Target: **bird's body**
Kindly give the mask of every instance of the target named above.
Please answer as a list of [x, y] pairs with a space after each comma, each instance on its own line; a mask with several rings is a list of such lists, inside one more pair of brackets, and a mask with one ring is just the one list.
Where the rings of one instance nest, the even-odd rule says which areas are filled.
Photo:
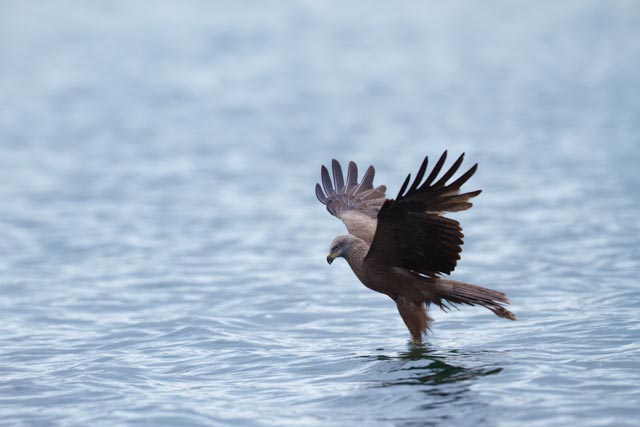
[[316, 195], [332, 214], [344, 221], [349, 234], [335, 237], [327, 259], [330, 264], [337, 256], [345, 258], [358, 279], [368, 288], [387, 295], [395, 301], [398, 311], [410, 332], [415, 343], [420, 344], [424, 333], [429, 329], [431, 321], [426, 307], [433, 302], [445, 310], [454, 304], [482, 305], [501, 317], [514, 320], [515, 316], [503, 306], [509, 302], [505, 294], [485, 288], [440, 277], [442, 273], [450, 273], [455, 267], [462, 246], [462, 233], [458, 222], [442, 216], [443, 212], [465, 210], [472, 206], [469, 200], [481, 191], [460, 194], [460, 188], [475, 172], [477, 164], [451, 184], [447, 183], [462, 163], [463, 156], [436, 182], [446, 158], [445, 151], [426, 180], [421, 182], [427, 168], [428, 158], [424, 161], [413, 184], [406, 192], [410, 177], [406, 179], [396, 199], [386, 199], [386, 186], [373, 187], [374, 168], [370, 166], [359, 184], [357, 180], [357, 166], [350, 161], [346, 183], [339, 162], [332, 161], [334, 188], [327, 169], [323, 166], [321, 172], [323, 187], [316, 185]]

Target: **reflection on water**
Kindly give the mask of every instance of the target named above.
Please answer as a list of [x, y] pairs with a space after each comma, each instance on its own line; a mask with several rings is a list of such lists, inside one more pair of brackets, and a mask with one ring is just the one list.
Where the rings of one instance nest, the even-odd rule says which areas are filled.
[[497, 363], [487, 363], [487, 360], [495, 360], [498, 353], [484, 350], [463, 352], [456, 350], [443, 351], [428, 344], [423, 347], [419, 347], [409, 344], [408, 350], [391, 355], [381, 354], [361, 357], [366, 360], [374, 360], [379, 361], [371, 367], [370, 376], [378, 380], [372, 380], [370, 387], [387, 389], [388, 394], [402, 394], [411, 393], [424, 396], [420, 398], [414, 398], [416, 405], [407, 409], [405, 414], [398, 414], [394, 420], [399, 426], [434, 426], [451, 419], [451, 411], [476, 411], [479, 415], [488, 404], [474, 394], [472, 387], [474, 382], [484, 377], [499, 374], [504, 369]]
[[[391, 373], [397, 373], [398, 377], [392, 381], [380, 383], [380, 387], [388, 387], [398, 385], [436, 385], [460, 382], [499, 373], [503, 369], [496, 365], [466, 367], [460, 360], [462, 356], [468, 359], [473, 353], [461, 354], [455, 350], [451, 350], [446, 354], [429, 347], [410, 346], [408, 351], [399, 353], [394, 356], [378, 355], [374, 357], [378, 360], [388, 362], [383, 364]], [[489, 352], [481, 351], [478, 355]], [[432, 391], [437, 393], [437, 388]]]

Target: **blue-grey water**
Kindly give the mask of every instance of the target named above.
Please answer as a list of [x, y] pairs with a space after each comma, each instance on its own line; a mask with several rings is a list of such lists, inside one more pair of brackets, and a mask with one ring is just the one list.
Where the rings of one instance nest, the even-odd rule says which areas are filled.
[[[638, 426], [640, 419], [640, 6], [637, 1], [427, 2], [128, 1], [5, 1], [0, 4], [0, 420], [2, 426], [537, 426]], [[436, 322], [424, 348], [414, 348], [392, 301], [361, 286], [342, 260], [329, 267], [324, 259], [330, 241], [344, 229], [314, 198], [320, 164], [335, 158], [377, 165], [377, 184], [386, 184], [394, 196], [407, 172], [415, 172], [425, 154], [436, 156], [446, 149], [481, 165], [467, 189], [484, 189], [472, 210], [456, 215], [466, 232], [463, 257], [452, 277], [508, 292], [519, 321], [507, 322], [478, 307], [434, 315]]]

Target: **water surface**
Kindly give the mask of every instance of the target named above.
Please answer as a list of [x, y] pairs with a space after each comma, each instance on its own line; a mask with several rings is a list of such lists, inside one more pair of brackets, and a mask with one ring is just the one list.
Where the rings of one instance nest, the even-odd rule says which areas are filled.
[[[463, 426], [638, 425], [640, 414], [640, 296], [637, 285], [640, 268], [640, 73], [640, 8], [632, 1], [500, 2], [405, 2], [384, 7], [365, 2], [190, 2], [4, 2], [0, 7], [0, 351], [0, 426], [214, 425], [225, 426]], [[478, 307], [440, 314], [424, 348], [414, 348], [391, 300], [361, 287], [344, 261], [327, 266], [324, 253], [343, 226], [314, 199], [320, 164], [333, 158], [377, 165], [377, 180], [395, 194], [407, 173], [416, 171], [425, 153], [435, 157], [446, 149], [481, 165], [468, 187], [484, 189], [473, 209], [456, 216], [466, 229], [463, 258], [452, 277], [508, 292], [519, 321], [507, 322]]]

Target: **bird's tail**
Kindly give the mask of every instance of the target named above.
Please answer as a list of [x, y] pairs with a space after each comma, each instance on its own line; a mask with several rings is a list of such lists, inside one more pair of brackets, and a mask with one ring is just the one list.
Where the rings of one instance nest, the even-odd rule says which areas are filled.
[[510, 303], [506, 294], [497, 291], [466, 283], [445, 279], [437, 279], [435, 282], [437, 298], [434, 302], [445, 310], [450, 306], [446, 303], [457, 304], [480, 305], [488, 309], [500, 317], [512, 320], [516, 320], [515, 314], [503, 307]]

